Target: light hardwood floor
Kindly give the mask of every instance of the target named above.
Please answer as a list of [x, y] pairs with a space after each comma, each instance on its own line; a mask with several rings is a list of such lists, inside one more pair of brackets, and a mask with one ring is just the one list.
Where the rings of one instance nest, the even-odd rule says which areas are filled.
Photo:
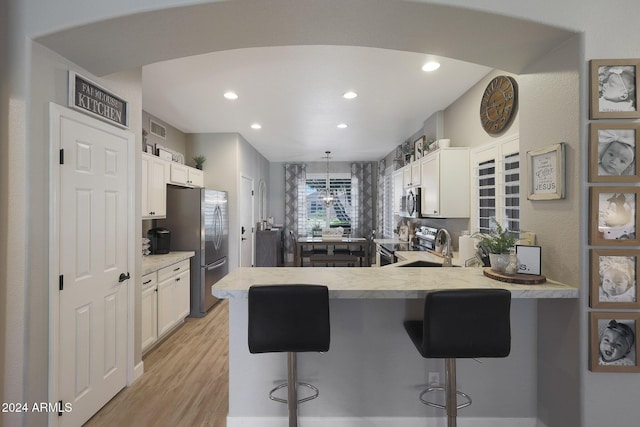
[[150, 352], [144, 359], [144, 375], [130, 387], [124, 389], [117, 395], [92, 418], [84, 425], [91, 427], [107, 426], [111, 427], [146, 426], [195, 426], [226, 427], [226, 418], [228, 410], [228, 302], [222, 299], [204, 318], [187, 318], [184, 325]]

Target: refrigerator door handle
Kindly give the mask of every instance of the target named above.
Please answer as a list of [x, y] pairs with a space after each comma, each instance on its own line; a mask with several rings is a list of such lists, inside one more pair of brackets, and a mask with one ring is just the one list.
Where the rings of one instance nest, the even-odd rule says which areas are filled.
[[224, 257], [224, 258], [220, 260], [205, 267], [207, 271], [213, 270], [222, 266], [227, 262], [226, 257]]

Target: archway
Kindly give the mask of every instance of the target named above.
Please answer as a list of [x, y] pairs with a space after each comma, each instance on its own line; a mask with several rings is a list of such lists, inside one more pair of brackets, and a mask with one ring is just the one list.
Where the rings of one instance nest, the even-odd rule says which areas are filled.
[[129, 69], [163, 60], [222, 50], [250, 47], [317, 44], [374, 47], [432, 54], [471, 62], [519, 74], [529, 64], [577, 33], [520, 19], [467, 9], [417, 2], [384, 1], [373, 4], [366, 0], [329, 0], [320, 2], [288, 0], [275, 0], [266, 4], [258, 0], [237, 0], [201, 4], [144, 12], [79, 26], [34, 39], [98, 76]]

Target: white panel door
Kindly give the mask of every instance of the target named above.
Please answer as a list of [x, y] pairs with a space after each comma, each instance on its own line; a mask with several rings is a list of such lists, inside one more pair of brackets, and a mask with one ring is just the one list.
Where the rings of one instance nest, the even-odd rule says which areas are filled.
[[127, 375], [127, 354], [128, 278], [128, 185], [133, 185], [133, 177], [129, 177], [127, 152], [131, 134], [71, 111], [59, 118], [60, 145], [64, 152], [64, 162], [60, 167], [60, 213], [59, 240], [60, 244], [59, 271], [63, 278], [63, 286], [59, 298], [59, 367], [58, 371], [59, 397], [64, 403], [71, 403], [73, 410], [64, 414], [59, 425], [78, 426], [85, 422], [126, 385]]
[[253, 193], [253, 180], [246, 177], [241, 177], [240, 202], [240, 225], [241, 229], [240, 254], [240, 267], [253, 267], [253, 238], [254, 234]]

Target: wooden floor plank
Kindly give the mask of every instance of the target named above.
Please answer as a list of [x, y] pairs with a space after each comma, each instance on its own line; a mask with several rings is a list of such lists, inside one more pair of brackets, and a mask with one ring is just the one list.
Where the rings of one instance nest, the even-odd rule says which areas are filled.
[[179, 329], [144, 357], [144, 375], [130, 387], [126, 388], [119, 393], [84, 425], [89, 427], [138, 426], [193, 426], [226, 427], [226, 418], [228, 411], [228, 302], [222, 299], [204, 318], [187, 318]]

